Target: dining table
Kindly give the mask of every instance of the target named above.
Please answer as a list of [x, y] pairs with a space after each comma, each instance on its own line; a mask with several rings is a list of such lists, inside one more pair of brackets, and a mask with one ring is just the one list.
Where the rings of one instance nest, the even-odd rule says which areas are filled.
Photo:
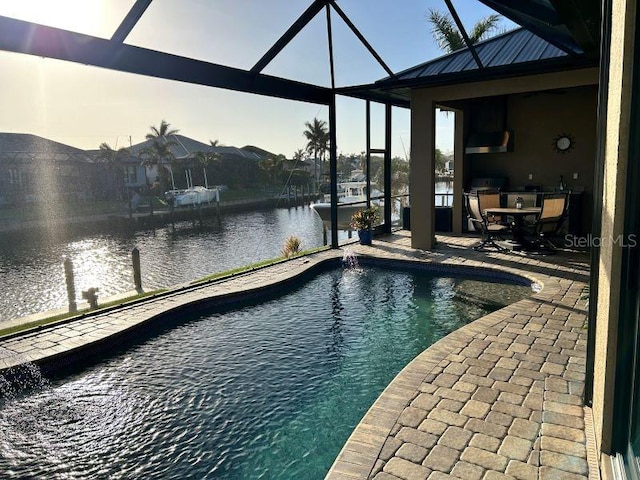
[[541, 207], [524, 207], [520, 208], [512, 207], [492, 207], [484, 210], [483, 213], [486, 216], [491, 215], [505, 217], [503, 216], [513, 217], [513, 221], [511, 225], [512, 240], [510, 242], [510, 246], [512, 250], [527, 250], [531, 243], [525, 239], [524, 219], [529, 216], [535, 216], [537, 218], [541, 212]]

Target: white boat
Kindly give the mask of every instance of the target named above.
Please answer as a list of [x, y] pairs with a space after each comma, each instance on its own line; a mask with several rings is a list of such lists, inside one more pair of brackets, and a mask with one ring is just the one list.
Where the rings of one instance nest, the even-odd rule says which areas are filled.
[[[366, 207], [366, 201], [367, 183], [364, 181], [351, 181], [338, 183], [338, 229], [345, 230], [351, 230], [351, 219], [354, 213]], [[311, 207], [320, 217], [329, 229], [331, 226], [331, 202], [323, 202], [312, 204]], [[383, 195], [378, 190], [372, 190], [372, 198]], [[381, 200], [372, 200], [372, 205], [381, 205]]]
[[165, 197], [168, 202], [172, 202], [174, 207], [194, 205], [199, 205], [205, 203], [209, 203], [213, 201], [219, 201], [219, 190], [216, 188], [206, 188], [202, 186], [194, 186], [189, 188], [180, 190], [171, 190], [165, 193]]

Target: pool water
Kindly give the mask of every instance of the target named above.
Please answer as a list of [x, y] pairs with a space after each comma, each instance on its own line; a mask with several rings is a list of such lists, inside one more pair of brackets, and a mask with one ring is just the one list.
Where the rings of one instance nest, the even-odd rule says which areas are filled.
[[355, 426], [388, 383], [415, 356], [443, 336], [476, 318], [532, 293], [528, 287], [433, 276], [427, 272], [368, 268], [360, 270], [337, 270], [323, 273], [284, 297], [236, 310], [190, 319], [139, 344], [64, 378], [48, 380], [41, 388], [17, 394], [0, 401], [0, 478], [137, 478], [322, 479]]

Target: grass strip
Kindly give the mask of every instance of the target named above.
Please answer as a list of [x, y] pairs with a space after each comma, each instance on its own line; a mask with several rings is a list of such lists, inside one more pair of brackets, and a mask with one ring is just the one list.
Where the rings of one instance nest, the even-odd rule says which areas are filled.
[[116, 300], [99, 305], [98, 309], [93, 309], [87, 308], [73, 312], [67, 312], [56, 315], [9, 327], [4, 328], [0, 328], [0, 337], [31, 329], [76, 317], [80, 318], [89, 313], [98, 313], [102, 310], [104, 310], [130, 302], [161, 293], [166, 291], [166, 288], [147, 292]]
[[284, 257], [284, 256], [258, 262], [222, 272], [215, 273], [190, 282], [191, 285], [195, 285], [205, 283], [224, 278], [249, 272], [261, 268], [280, 263], [307, 255], [330, 249], [330, 246], [322, 246], [311, 249], [305, 250], [289, 257]]
[[[98, 309], [92, 310], [88, 308], [73, 312], [67, 312], [56, 315], [9, 327], [4, 328], [0, 328], [0, 337], [13, 334], [57, 322], [70, 319], [73, 317], [82, 317], [88, 313], [98, 313], [103, 310], [118, 306], [150, 296], [159, 294], [167, 291], [167, 289], [160, 289], [152, 291], [146, 292], [121, 299], [115, 300], [99, 305]], [[266, 260], [230, 270], [213, 274], [190, 282], [191, 285], [195, 285], [209, 282], [245, 273], [307, 255], [329, 249], [329, 246], [323, 246], [303, 251], [289, 257], [282, 257]]]

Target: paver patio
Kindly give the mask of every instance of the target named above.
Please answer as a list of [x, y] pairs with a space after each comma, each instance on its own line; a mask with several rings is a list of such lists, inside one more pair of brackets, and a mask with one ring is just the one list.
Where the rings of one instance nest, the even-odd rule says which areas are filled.
[[593, 456], [587, 428], [590, 412], [581, 406], [584, 384], [586, 337], [586, 303], [583, 296], [588, 277], [588, 256], [576, 253], [548, 256], [475, 252], [469, 248], [477, 239], [440, 236], [438, 248], [428, 253], [408, 249], [410, 239], [397, 237], [387, 246], [378, 241], [370, 248], [360, 247], [359, 253], [385, 257], [407, 256], [425, 261], [492, 269], [521, 274], [544, 287], [540, 292], [475, 321], [444, 338], [422, 353], [401, 372], [374, 404], [353, 433], [328, 475], [328, 479], [370, 478], [375, 480], [460, 478], [465, 479], [561, 479], [598, 478], [598, 469]]
[[[437, 248], [429, 252], [411, 249], [408, 231], [376, 239], [372, 247], [349, 245], [356, 255], [494, 270], [523, 276], [542, 287], [539, 292], [482, 318], [450, 334], [419, 355], [392, 382], [366, 414], [336, 460], [327, 479], [372, 479], [378, 480], [459, 478], [466, 479], [562, 479], [599, 478], [589, 439], [590, 412], [582, 406], [585, 368], [586, 303], [582, 296], [588, 277], [588, 257], [578, 253], [549, 256], [476, 252], [469, 248], [478, 239], [440, 235]], [[0, 339], [0, 371], [29, 361], [41, 362], [48, 358], [63, 358], [69, 351], [99, 344], [134, 327], [156, 320], [188, 305], [201, 304], [240, 292], [247, 294], [258, 289], [272, 288], [326, 260], [343, 256], [338, 249], [300, 258], [223, 281], [178, 291], [144, 302], [35, 331]]]

